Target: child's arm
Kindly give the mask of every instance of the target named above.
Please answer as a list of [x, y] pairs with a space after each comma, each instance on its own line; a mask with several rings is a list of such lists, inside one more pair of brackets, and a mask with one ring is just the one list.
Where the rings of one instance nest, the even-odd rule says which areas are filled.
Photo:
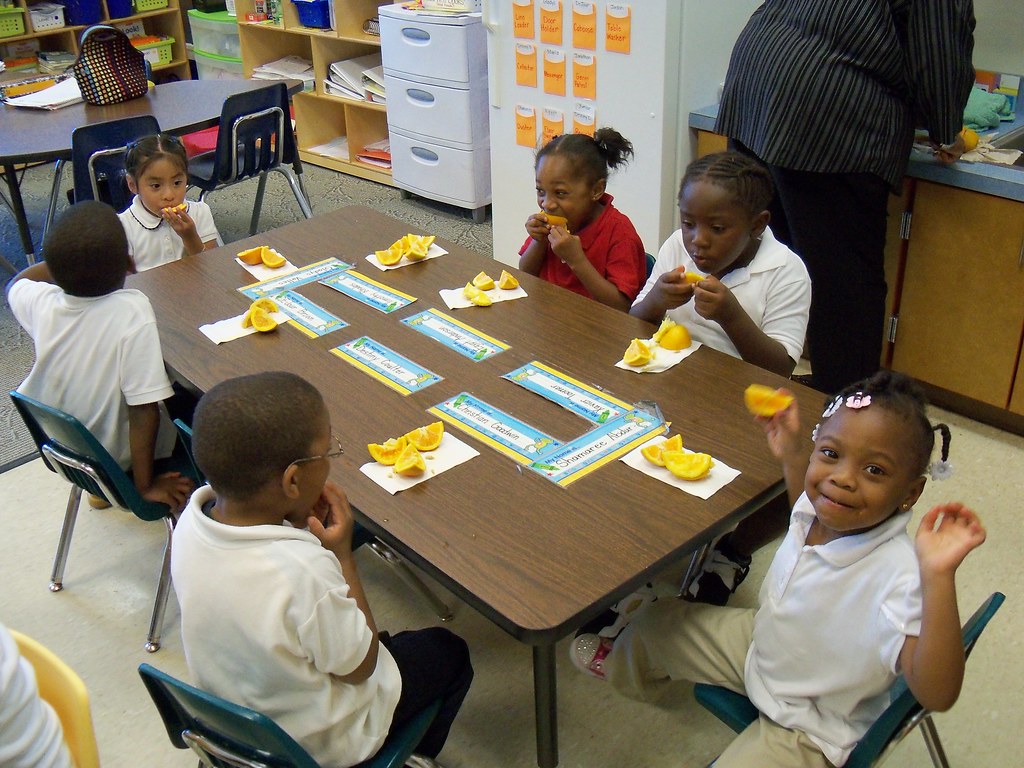
[[563, 227], [555, 226], [550, 228], [548, 239], [555, 254], [568, 266], [593, 298], [602, 303], [625, 312], [629, 312], [631, 300], [621, 292], [617, 286], [601, 274], [588, 259], [581, 245], [580, 238], [567, 232]]
[[655, 283], [643, 299], [629, 309], [631, 315], [655, 324], [660, 323], [668, 310], [674, 309], [685, 304], [694, 297], [694, 285], [685, 281], [685, 268], [677, 268], [665, 272], [658, 277]]
[[[787, 408], [769, 417], [758, 417], [766, 435], [771, 453], [782, 461], [784, 477], [790, 506], [794, 505], [804, 490], [812, 443], [801, 435], [799, 413], [795, 399]], [[783, 388], [781, 393], [792, 394]]]
[[340, 486], [329, 480], [324, 486], [320, 499], [307, 521], [310, 532], [319, 539], [323, 547], [334, 553], [340, 564], [345, 579], [349, 587], [349, 594], [362, 612], [372, 635], [371, 645], [362, 662], [349, 674], [336, 677], [345, 683], [358, 683], [368, 679], [375, 669], [379, 650], [378, 631], [352, 554], [352, 537], [354, 520], [346, 497]]
[[786, 377], [790, 376], [796, 365], [783, 344], [767, 335], [745, 311], [731, 290], [714, 277], [709, 277], [697, 284], [694, 292], [695, 310], [700, 316], [718, 323], [736, 347], [744, 361]]
[[5, 289], [5, 295], [10, 292], [11, 287], [20, 280], [25, 279], [36, 282], [54, 283], [53, 278], [45, 262], [40, 262], [29, 266], [22, 270], [12, 277]]
[[548, 242], [547, 238], [550, 227], [545, 219], [540, 218], [537, 214], [533, 214], [528, 218], [525, 226], [531, 240], [526, 248], [521, 252], [519, 267], [524, 271], [535, 276], [539, 275], [545, 259]]
[[165, 473], [154, 477], [153, 472], [154, 451], [160, 422], [159, 404], [155, 402], [142, 405], [128, 406], [129, 436], [133, 480], [140, 494], [148, 501], [167, 504], [175, 514], [183, 509], [194, 486], [191, 479], [176, 472]]
[[955, 571], [969, 552], [982, 544], [987, 536], [985, 530], [975, 513], [959, 503], [949, 503], [932, 508], [922, 519], [915, 540], [921, 570], [922, 619], [919, 637], [907, 637], [900, 654], [899, 663], [909, 688], [924, 708], [934, 711], [946, 711], [956, 702], [962, 685], [965, 659], [955, 591]]
[[165, 209], [161, 212], [163, 217], [182, 240], [188, 255], [196, 255], [204, 250], [217, 247], [216, 239], [204, 242], [200, 237], [197, 231], [195, 222], [188, 214], [186, 209], [179, 210]]

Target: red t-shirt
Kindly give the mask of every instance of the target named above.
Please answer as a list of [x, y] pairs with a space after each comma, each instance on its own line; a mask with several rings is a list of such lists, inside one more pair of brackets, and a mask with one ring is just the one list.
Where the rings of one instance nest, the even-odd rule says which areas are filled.
[[[639, 293], [646, 281], [646, 259], [644, 247], [630, 220], [612, 205], [613, 197], [605, 192], [601, 199], [604, 208], [598, 218], [574, 234], [578, 236], [585, 254], [597, 271], [632, 302]], [[588, 297], [592, 298], [570, 267], [559, 259], [548, 244], [539, 276], [547, 281]], [[520, 256], [533, 241], [529, 236], [520, 250]]]

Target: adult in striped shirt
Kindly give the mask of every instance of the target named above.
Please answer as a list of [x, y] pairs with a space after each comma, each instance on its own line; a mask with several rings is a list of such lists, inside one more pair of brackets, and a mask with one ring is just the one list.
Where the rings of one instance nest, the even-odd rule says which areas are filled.
[[898, 190], [911, 150], [915, 126], [927, 129], [939, 162], [954, 162], [962, 152], [962, 112], [975, 77], [971, 60], [975, 22], [971, 0], [768, 0], [755, 11], [738, 38], [731, 57], [716, 128], [737, 149], [753, 154], [769, 167], [778, 193], [771, 211], [771, 230], [805, 260], [813, 284], [808, 338], [814, 386], [830, 393], [877, 370], [881, 358], [886, 290], [883, 265], [888, 193]]

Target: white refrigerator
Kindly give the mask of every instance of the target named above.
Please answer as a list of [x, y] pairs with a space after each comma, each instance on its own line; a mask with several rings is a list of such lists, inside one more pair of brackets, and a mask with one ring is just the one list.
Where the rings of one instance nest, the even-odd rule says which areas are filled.
[[714, 102], [736, 36], [757, 4], [754, 0], [711, 2], [700, 0], [483, 0], [483, 24], [487, 28], [494, 247], [494, 259], [517, 266], [519, 249], [526, 237], [525, 220], [537, 207], [533, 158], [546, 133], [612, 126], [633, 143], [636, 157], [623, 169], [612, 172], [607, 185], [617, 207], [631, 219], [649, 253], [656, 254], [663, 240], [678, 226], [677, 189], [681, 173], [691, 158], [688, 112]]

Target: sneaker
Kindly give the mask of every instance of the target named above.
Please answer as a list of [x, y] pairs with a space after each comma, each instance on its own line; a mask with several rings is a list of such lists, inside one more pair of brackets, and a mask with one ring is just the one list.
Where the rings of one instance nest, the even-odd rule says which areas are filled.
[[727, 540], [719, 540], [711, 554], [705, 561], [702, 571], [691, 583], [682, 596], [686, 600], [720, 606], [726, 605], [730, 597], [747, 576], [751, 563], [751, 557], [736, 552], [729, 547]]
[[91, 508], [99, 510], [110, 508], [113, 505], [104, 497], [92, 494], [88, 494], [88, 503]]
[[569, 648], [570, 657], [573, 664], [582, 672], [598, 679], [604, 680], [603, 662], [613, 647], [613, 640], [601, 637], [596, 634], [584, 634], [575, 638]]

